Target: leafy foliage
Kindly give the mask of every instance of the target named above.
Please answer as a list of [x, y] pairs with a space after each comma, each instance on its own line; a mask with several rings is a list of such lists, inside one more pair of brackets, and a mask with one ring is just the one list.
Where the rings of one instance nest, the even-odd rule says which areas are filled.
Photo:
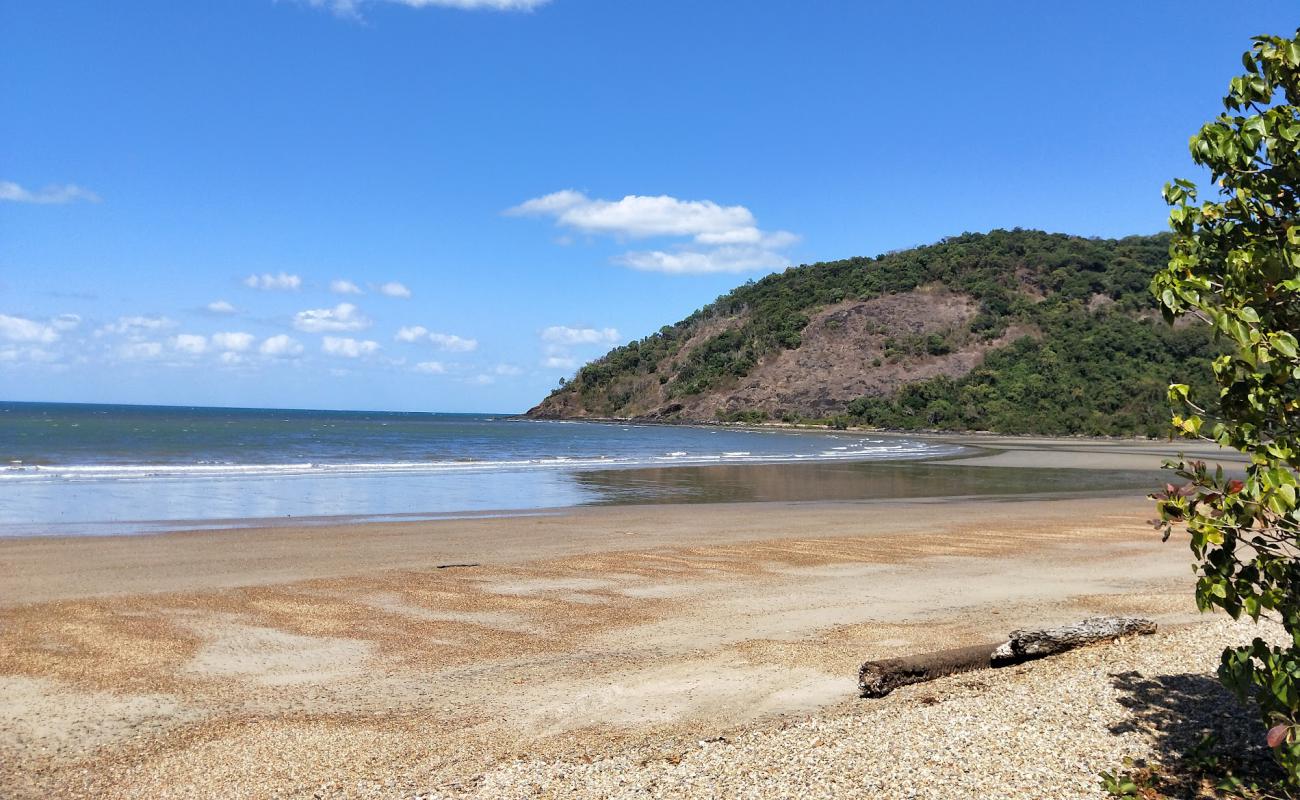
[[1180, 179], [1164, 188], [1174, 234], [1167, 268], [1155, 276], [1151, 287], [1168, 319], [1192, 314], [1209, 322], [1223, 351], [1212, 363], [1218, 391], [1206, 399], [1185, 383], [1170, 386], [1169, 398], [1184, 409], [1173, 421], [1183, 435], [1215, 441], [1251, 456], [1244, 480], [1229, 478], [1199, 462], [1169, 464], [1185, 482], [1155, 495], [1166, 537], [1174, 523], [1185, 523], [1198, 569], [1197, 600], [1202, 610], [1217, 606], [1234, 617], [1278, 617], [1292, 640], [1285, 646], [1272, 646], [1261, 640], [1224, 652], [1219, 677], [1243, 698], [1254, 696], [1269, 730], [1268, 741], [1287, 774], [1290, 789], [1300, 788], [1300, 541], [1297, 487], [1300, 483], [1300, 367], [1296, 334], [1300, 329], [1300, 196], [1300, 30], [1294, 38], [1258, 37], [1243, 60], [1247, 73], [1231, 81], [1224, 112], [1191, 139], [1192, 160], [1208, 169], [1219, 190], [1217, 200], [1197, 203], [1196, 186]]
[[847, 411], [857, 422], [875, 427], [909, 429], [987, 430], [1008, 433], [1031, 433], [1158, 436], [1167, 429], [1166, 386], [1189, 366], [1208, 378], [1205, 331], [1197, 328], [1174, 329], [1152, 324], [1150, 320], [1113, 312], [1099, 316], [1068, 306], [1034, 316], [1043, 334], [1042, 338], [1023, 336], [1008, 347], [990, 352], [981, 365], [960, 380], [941, 377], [908, 385], [893, 397], [864, 397], [849, 404]]
[[1276, 793], [1268, 788], [1273, 781], [1254, 774], [1250, 765], [1236, 762], [1233, 758], [1215, 752], [1216, 743], [1212, 735], [1207, 735], [1188, 752], [1171, 764], [1124, 758], [1123, 769], [1099, 772], [1099, 786], [1108, 796], [1122, 800], [1173, 800], [1177, 798], [1237, 798], [1241, 800], [1293, 800], [1289, 795]]

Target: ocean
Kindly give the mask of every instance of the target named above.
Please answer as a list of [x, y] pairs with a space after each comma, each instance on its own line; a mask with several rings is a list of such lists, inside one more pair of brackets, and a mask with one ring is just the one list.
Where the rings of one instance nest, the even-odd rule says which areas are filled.
[[[912, 462], [957, 454], [959, 446], [907, 437], [823, 432], [532, 420], [502, 415], [135, 406], [4, 402], [0, 406], [0, 536], [137, 533], [172, 529], [347, 519], [398, 519], [466, 514], [533, 512], [585, 504], [767, 498], [766, 492], [742, 477], [716, 481], [724, 473], [700, 468], [790, 464]], [[867, 477], [849, 495], [870, 494]]]

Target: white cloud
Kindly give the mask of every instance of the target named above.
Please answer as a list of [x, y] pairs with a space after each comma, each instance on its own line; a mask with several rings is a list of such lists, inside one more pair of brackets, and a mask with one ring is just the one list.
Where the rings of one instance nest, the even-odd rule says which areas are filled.
[[79, 315], [71, 313], [67, 313], [56, 316], [50, 320], [50, 325], [58, 331], [62, 332], [72, 330], [80, 326], [82, 320]]
[[401, 327], [395, 336], [395, 340], [406, 342], [414, 342], [425, 338], [429, 333], [428, 329], [422, 326], [416, 325], [414, 326], [405, 326]]
[[358, 295], [363, 294], [363, 291], [358, 285], [351, 281], [343, 279], [337, 279], [330, 282], [330, 291], [337, 294], [350, 295]]
[[784, 231], [765, 231], [759, 228], [752, 212], [744, 206], [723, 206], [708, 200], [681, 200], [667, 195], [653, 196], [629, 195], [615, 201], [590, 198], [576, 190], [564, 190], [529, 200], [506, 211], [508, 215], [553, 217], [558, 225], [589, 234], [637, 239], [657, 237], [691, 240], [670, 250], [632, 251], [616, 257], [613, 262], [643, 270], [679, 273], [737, 272], [775, 269], [787, 263], [787, 257], [779, 251], [799, 241], [797, 235]]
[[246, 352], [252, 345], [255, 338], [252, 334], [245, 332], [220, 332], [212, 335], [211, 340], [213, 346], [218, 349], [229, 352]]
[[260, 275], [250, 275], [244, 279], [244, 284], [250, 288], [265, 290], [295, 291], [301, 288], [302, 281], [299, 275], [282, 272], [276, 274], [265, 273]]
[[513, 376], [522, 374], [523, 370], [517, 366], [510, 364], [498, 364], [493, 371], [498, 375], [507, 376]]
[[542, 331], [541, 335], [542, 341], [563, 345], [614, 343], [620, 338], [617, 329], [613, 328], [596, 329], [592, 328], [576, 328], [565, 326], [550, 326]]
[[634, 251], [625, 253], [613, 259], [616, 263], [639, 270], [678, 274], [737, 273], [761, 269], [776, 270], [788, 265], [788, 261], [784, 255], [762, 247], [729, 245], [707, 250], [682, 249], [671, 251]]
[[154, 341], [135, 341], [123, 344], [118, 348], [118, 352], [121, 357], [128, 360], [147, 360], [154, 359], [160, 356], [163, 350], [162, 344]]
[[403, 284], [395, 281], [391, 281], [383, 284], [378, 287], [378, 291], [386, 296], [405, 299], [409, 299], [413, 293]]
[[604, 345], [616, 343], [621, 338], [616, 328], [580, 328], [558, 325], [549, 327], [541, 331], [540, 337], [544, 345], [545, 357], [541, 363], [543, 367], [550, 369], [573, 369], [581, 362], [571, 354], [570, 348], [577, 346]]
[[172, 344], [173, 348], [181, 352], [196, 355], [204, 353], [207, 349], [208, 343], [205, 336], [192, 334], [179, 334], [172, 339]]
[[370, 326], [370, 320], [359, 313], [356, 307], [349, 303], [340, 303], [332, 309], [314, 309], [298, 312], [295, 316], [293, 324], [299, 330], [310, 333], [353, 331], [361, 330]]
[[527, 201], [507, 211], [508, 214], [553, 216], [559, 225], [576, 229], [582, 232], [640, 238], [655, 236], [692, 236], [705, 243], [716, 243], [716, 239], [739, 236], [754, 240], [760, 235], [751, 212], [743, 206], [721, 206], [711, 201], [684, 201], [667, 195], [653, 196], [630, 195], [615, 201], [588, 198], [585, 194], [572, 190], [565, 190]]
[[55, 353], [38, 346], [7, 346], [0, 349], [0, 363], [15, 364], [20, 362], [41, 363], [55, 362], [58, 357]]
[[522, 11], [531, 10], [547, 4], [551, 0], [388, 0], [406, 6], [415, 8], [432, 7], [442, 7], [469, 10], [479, 10]]
[[477, 385], [489, 385], [495, 382], [495, 378], [491, 375], [485, 374], [479, 374], [469, 379], [466, 382]]
[[471, 352], [477, 349], [479, 344], [477, 340], [452, 334], [433, 332], [420, 325], [400, 327], [394, 338], [398, 341], [407, 342], [429, 341], [443, 351], [456, 352]]
[[64, 204], [76, 201], [100, 202], [100, 198], [93, 192], [74, 184], [50, 185], [38, 190], [29, 190], [14, 182], [8, 181], [0, 181], [0, 201], [4, 201], [35, 204]]
[[231, 314], [236, 313], [236, 309], [232, 304], [225, 300], [217, 300], [207, 304], [206, 308], [209, 312], [219, 314]]
[[444, 374], [446, 371], [445, 365], [440, 362], [434, 361], [426, 361], [415, 364], [413, 368], [415, 371], [430, 374]]
[[300, 355], [304, 349], [301, 343], [287, 335], [281, 334], [266, 338], [259, 347], [259, 352], [263, 355], [278, 358], [288, 358]]
[[220, 362], [229, 365], [243, 364], [244, 358], [240, 353], [231, 351], [224, 351], [218, 357]]
[[112, 334], [125, 336], [133, 338], [140, 338], [147, 334], [170, 328], [176, 325], [175, 321], [163, 316], [128, 316], [120, 318], [114, 323], [107, 324], [96, 331], [96, 335]]
[[478, 343], [476, 339], [460, 337], [456, 335], [441, 333], [428, 333], [428, 339], [441, 350], [455, 352], [471, 352], [477, 349]]
[[369, 340], [358, 340], [352, 338], [327, 336], [322, 339], [322, 351], [328, 355], [339, 357], [355, 358], [373, 354], [379, 350], [380, 346], [377, 342]]
[[378, 2], [384, 2], [417, 9], [424, 8], [446, 8], [470, 11], [477, 10], [504, 11], [530, 11], [547, 4], [551, 0], [303, 0], [313, 8], [327, 9], [342, 17], [359, 18], [361, 6]]
[[59, 332], [56, 326], [21, 317], [0, 314], [0, 338], [15, 342], [28, 342], [51, 343], [59, 339]]

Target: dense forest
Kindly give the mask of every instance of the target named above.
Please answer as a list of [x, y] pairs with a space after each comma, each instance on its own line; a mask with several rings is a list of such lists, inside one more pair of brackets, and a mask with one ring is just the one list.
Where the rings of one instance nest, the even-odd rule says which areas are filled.
[[[530, 413], [540, 416], [642, 416], [685, 421], [701, 419], [693, 410], [715, 405], [711, 419], [756, 422], [774, 419], [905, 429], [977, 430], [1016, 433], [1160, 436], [1167, 427], [1166, 385], [1176, 380], [1208, 392], [1211, 345], [1208, 330], [1196, 324], [1171, 327], [1161, 321], [1147, 287], [1152, 276], [1167, 261], [1168, 235], [1094, 239], [1016, 229], [951, 237], [933, 245], [883, 255], [799, 266], [746, 283], [678, 323], [616, 349], [584, 367]], [[852, 366], [860, 371], [893, 370], [905, 377], [893, 390], [844, 399], [828, 414], [820, 405], [814, 419], [799, 408], [754, 401], [751, 381], [748, 406], [731, 395], [753, 372], [804, 343], [814, 316], [823, 310], [938, 286], [971, 304], [960, 325], [926, 332], [925, 319], [913, 320], [916, 333], [887, 331]], [[958, 351], [980, 354], [972, 365], [915, 380], [906, 379]], [[654, 408], [645, 406], [646, 386], [656, 391]]]

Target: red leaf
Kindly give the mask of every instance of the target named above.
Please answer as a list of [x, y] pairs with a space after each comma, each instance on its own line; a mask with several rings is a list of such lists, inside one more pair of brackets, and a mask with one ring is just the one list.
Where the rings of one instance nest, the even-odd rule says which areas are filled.
[[1228, 494], [1235, 494], [1241, 492], [1244, 487], [1242, 480], [1234, 479], [1228, 482], [1226, 486], [1226, 490]]
[[1269, 747], [1275, 749], [1281, 746], [1287, 740], [1290, 728], [1290, 726], [1283, 724], [1278, 724], [1269, 730], [1267, 734], [1267, 743]]

